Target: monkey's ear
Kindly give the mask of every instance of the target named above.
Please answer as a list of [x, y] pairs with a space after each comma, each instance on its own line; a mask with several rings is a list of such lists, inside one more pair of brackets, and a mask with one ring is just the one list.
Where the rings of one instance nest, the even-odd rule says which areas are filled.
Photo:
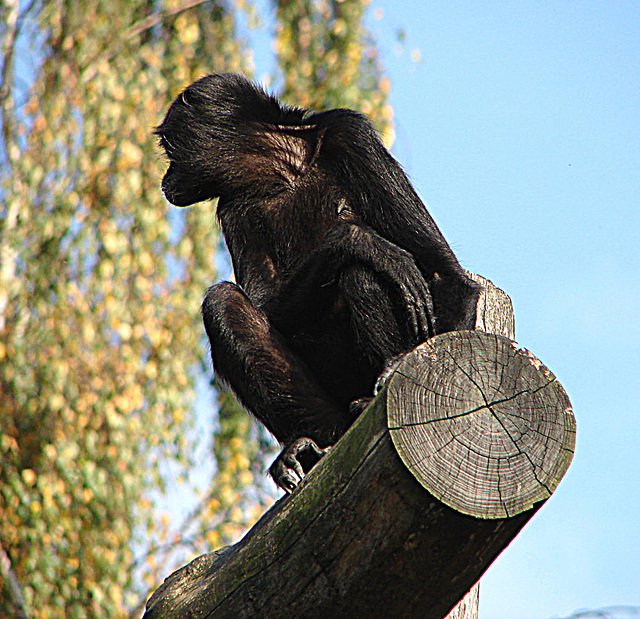
[[244, 162], [255, 170], [291, 185], [313, 165], [320, 151], [324, 130], [314, 125], [263, 125], [254, 134], [255, 140], [246, 153], [249, 161]]

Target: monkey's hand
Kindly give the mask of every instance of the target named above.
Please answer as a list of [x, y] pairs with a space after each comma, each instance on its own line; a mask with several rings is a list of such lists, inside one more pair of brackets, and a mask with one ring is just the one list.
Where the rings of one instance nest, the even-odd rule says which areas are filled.
[[330, 448], [321, 449], [312, 439], [305, 437], [300, 437], [285, 447], [270, 467], [269, 472], [275, 483], [287, 493], [291, 493], [309, 470], [328, 452]]
[[406, 318], [416, 342], [421, 342], [435, 334], [435, 323], [433, 304], [429, 287], [412, 254], [382, 236], [372, 229], [361, 225], [351, 223], [344, 226], [337, 227], [328, 235], [327, 244], [334, 247], [334, 252], [341, 260], [342, 264], [362, 264], [382, 279], [391, 288], [397, 290], [397, 297], [401, 302]]
[[290, 306], [300, 308], [301, 296], [308, 298], [310, 289], [326, 286], [331, 283], [338, 273], [346, 267], [361, 264], [377, 276], [396, 292], [396, 297], [400, 302], [408, 324], [416, 343], [424, 341], [435, 334], [435, 317], [430, 289], [412, 254], [380, 235], [373, 229], [354, 223], [343, 223], [334, 227], [327, 235], [322, 245], [314, 251], [293, 275], [279, 295], [280, 299], [287, 299]]
[[424, 277], [417, 266], [413, 257], [410, 253], [381, 237], [376, 237], [375, 242], [376, 251], [367, 260], [363, 260], [388, 286], [397, 290], [397, 299], [401, 302], [401, 306], [416, 343], [424, 341], [435, 334], [435, 316], [430, 289]]

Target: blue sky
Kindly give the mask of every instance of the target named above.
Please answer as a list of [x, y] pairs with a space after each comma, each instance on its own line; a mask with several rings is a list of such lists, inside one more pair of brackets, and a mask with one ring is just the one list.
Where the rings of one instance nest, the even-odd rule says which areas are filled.
[[[394, 151], [464, 266], [488, 278], [509, 293], [515, 306], [517, 342], [528, 348], [556, 374], [571, 398], [578, 423], [577, 449], [573, 464], [555, 494], [493, 565], [481, 583], [480, 619], [534, 619], [566, 616], [579, 609], [626, 604], [640, 605], [640, 426], [638, 422], [640, 309], [640, 3], [613, 0], [598, 2], [581, 1], [443, 2], [372, 0], [371, 12], [382, 8], [382, 20], [371, 19], [391, 82], [397, 134]], [[403, 53], [398, 53], [396, 32], [400, 27], [407, 33]], [[417, 48], [422, 58], [417, 64], [410, 59], [410, 49]]]

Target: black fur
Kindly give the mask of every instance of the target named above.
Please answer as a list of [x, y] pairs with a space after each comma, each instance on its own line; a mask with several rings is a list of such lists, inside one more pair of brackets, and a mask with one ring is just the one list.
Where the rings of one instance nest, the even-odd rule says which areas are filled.
[[347, 429], [360, 407], [349, 404], [371, 394], [376, 378], [393, 357], [408, 351], [435, 333], [474, 327], [478, 286], [468, 278], [402, 170], [364, 115], [341, 108], [317, 113], [285, 106], [240, 75], [210, 75], [189, 86], [172, 104], [156, 132], [170, 162], [161, 186], [168, 200], [179, 207], [218, 196], [217, 213], [232, 261], [237, 283], [223, 282], [212, 286], [205, 295], [202, 312], [216, 373], [230, 385], [241, 401], [284, 445], [295, 444], [276, 461], [271, 471], [278, 484], [289, 490], [296, 484], [287, 469], [300, 470], [292, 464], [309, 443], [296, 440], [308, 436], [322, 448], [332, 445]]

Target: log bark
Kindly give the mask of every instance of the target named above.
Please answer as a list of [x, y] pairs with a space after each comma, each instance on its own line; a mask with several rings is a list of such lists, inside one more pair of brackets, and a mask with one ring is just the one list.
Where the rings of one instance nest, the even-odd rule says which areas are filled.
[[[169, 577], [148, 601], [145, 619], [223, 617], [398, 617], [415, 618], [470, 617], [477, 613], [477, 580], [554, 490], [571, 461], [575, 438], [575, 424], [568, 398], [554, 376], [535, 357], [504, 336], [472, 331], [449, 333], [433, 338], [405, 357], [378, 397], [292, 494], [279, 500], [238, 544], [200, 557]], [[478, 319], [509, 335], [513, 333], [513, 320], [494, 321], [490, 314], [506, 299], [485, 283]]]

